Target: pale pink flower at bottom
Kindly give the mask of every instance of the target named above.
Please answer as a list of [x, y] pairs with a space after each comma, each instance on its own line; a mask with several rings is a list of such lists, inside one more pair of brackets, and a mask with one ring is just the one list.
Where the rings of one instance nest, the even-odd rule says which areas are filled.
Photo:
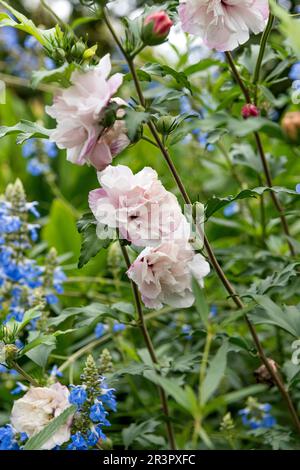
[[192, 289], [192, 276], [203, 286], [203, 279], [209, 272], [211, 268], [203, 256], [194, 252], [190, 244], [184, 240], [173, 242], [164, 242], [157, 247], [152, 248], [148, 247], [143, 250], [127, 272], [129, 278], [137, 284], [144, 303], [148, 308], [160, 309], [164, 304], [179, 308], [187, 308], [192, 306], [194, 302], [194, 295]]
[[[11, 424], [17, 432], [24, 432], [30, 437], [36, 434], [40, 431], [54, 418], [58, 416], [67, 408], [71, 406], [68, 400], [69, 392], [68, 388], [59, 383], [55, 383], [49, 387], [31, 387], [27, 393], [21, 398], [15, 401], [12, 409], [11, 420]], [[56, 445], [61, 445], [70, 439], [70, 430], [72, 418], [59, 428], [41, 448], [43, 450], [52, 450]]]
[[201, 37], [206, 45], [210, 48], [220, 51], [230, 51], [247, 42], [250, 36], [250, 32], [257, 34], [264, 30], [269, 13], [269, 4], [268, 0], [180, 0], [179, 13], [183, 31]]

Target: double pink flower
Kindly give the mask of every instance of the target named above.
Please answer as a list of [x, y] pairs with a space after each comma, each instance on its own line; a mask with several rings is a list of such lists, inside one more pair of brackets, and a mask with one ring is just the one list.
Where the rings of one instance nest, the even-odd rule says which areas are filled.
[[125, 123], [121, 120], [117, 120], [112, 128], [105, 129], [100, 123], [104, 113], [111, 101], [115, 101], [122, 106], [124, 102], [118, 98], [112, 98], [122, 84], [123, 75], [118, 73], [109, 77], [111, 70], [111, 63], [109, 54], [102, 58], [97, 67], [89, 68], [86, 72], [74, 71], [71, 77], [73, 85], [61, 91], [54, 99], [54, 105], [46, 107], [47, 113], [57, 121], [57, 127], [51, 134], [50, 138], [59, 148], [67, 149], [67, 158], [70, 162], [80, 165], [87, 163], [91, 164], [98, 170], [102, 170], [112, 162], [113, 157], [122, 151], [130, 143], [126, 133]]
[[164, 303], [176, 307], [190, 307], [194, 301], [192, 289], [192, 275], [203, 285], [203, 278], [209, 273], [210, 267], [202, 255], [196, 255], [189, 242], [190, 234], [190, 227], [182, 212], [175, 196], [166, 190], [159, 180], [156, 172], [150, 168], [145, 168], [135, 175], [127, 166], [119, 165], [115, 167], [110, 166], [97, 175], [102, 188], [91, 192], [89, 198], [90, 207], [98, 222], [112, 228], [118, 228], [121, 236], [136, 246], [146, 247], [128, 271], [128, 276], [138, 285], [144, 304], [150, 308], [160, 308]]
[[265, 27], [269, 12], [269, 4], [268, 0], [180, 0], [179, 14], [181, 21], [183, 30], [188, 33], [201, 37], [206, 45], [210, 48], [220, 51], [230, 51], [249, 40], [250, 32], [257, 34], [261, 32]]

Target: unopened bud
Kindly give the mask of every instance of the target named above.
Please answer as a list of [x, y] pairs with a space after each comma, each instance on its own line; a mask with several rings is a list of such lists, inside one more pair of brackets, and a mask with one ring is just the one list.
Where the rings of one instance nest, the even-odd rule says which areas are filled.
[[160, 44], [164, 42], [168, 35], [173, 24], [167, 13], [163, 11], [159, 11], [148, 15], [145, 19], [142, 30], [142, 39], [144, 44], [152, 46]]
[[260, 112], [256, 105], [248, 103], [249, 104], [244, 105], [242, 109], [242, 115], [244, 119], [247, 119], [251, 117], [258, 117], [260, 114]]

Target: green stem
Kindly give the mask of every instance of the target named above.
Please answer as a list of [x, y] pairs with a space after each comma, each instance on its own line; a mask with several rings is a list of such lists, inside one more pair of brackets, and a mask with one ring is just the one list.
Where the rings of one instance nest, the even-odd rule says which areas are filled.
[[20, 365], [15, 362], [12, 362], [12, 368], [16, 370], [19, 374], [23, 376], [25, 380], [26, 380], [34, 387], [38, 387], [40, 386], [38, 382], [29, 375]]
[[[258, 352], [259, 356], [272, 378], [287, 405], [295, 426], [300, 435], [300, 421], [288, 391], [285, 386], [279, 374], [273, 370], [266, 355], [265, 354], [254, 326], [246, 314], [244, 317]], [[210, 261], [222, 283], [230, 296], [236, 305], [238, 309], [243, 309], [244, 305], [241, 299], [228, 279], [223, 271], [205, 234], [202, 233], [202, 229], [198, 227], [198, 230], [204, 241], [204, 246]], [[148, 126], [175, 180], [179, 190], [185, 203], [191, 206], [192, 202], [178, 173], [167, 148], [163, 144], [153, 122], [150, 119]], [[104, 19], [108, 27], [120, 48], [131, 70], [137, 93], [142, 107], [146, 104], [138, 78], [135, 70], [134, 63], [127, 55], [114, 30], [105, 13]], [[240, 85], [244, 88], [242, 80]], [[239, 78], [239, 74], [236, 76]], [[246, 94], [248, 93], [246, 88]]]
[[[156, 365], [160, 365], [156, 355], [153, 343], [149, 334], [144, 315], [139, 293], [137, 286], [134, 282], [130, 281], [131, 283], [133, 295], [135, 301], [136, 309], [138, 316], [138, 325], [140, 329], [142, 334], [148, 351], [152, 361]], [[176, 450], [176, 445], [173, 427], [170, 418], [170, 414], [168, 405], [167, 396], [163, 388], [158, 385], [158, 389], [161, 401], [162, 407], [163, 412], [166, 418], [166, 426], [169, 444], [171, 450]], [[129, 270], [131, 264], [127, 250], [125, 246], [120, 243], [121, 250], [127, 267]]]
[[253, 80], [253, 85], [255, 86], [255, 90], [254, 94], [255, 96], [254, 103], [257, 104], [257, 97], [258, 85], [260, 78], [261, 68], [264, 56], [267, 43], [270, 33], [271, 33], [275, 17], [273, 16], [275, 15], [270, 14], [268, 22], [261, 39], [260, 48], [258, 57], [255, 69]]
[[143, 136], [142, 139], [143, 140], [149, 143], [157, 148], [158, 148], [157, 144], [152, 140], [145, 136]]

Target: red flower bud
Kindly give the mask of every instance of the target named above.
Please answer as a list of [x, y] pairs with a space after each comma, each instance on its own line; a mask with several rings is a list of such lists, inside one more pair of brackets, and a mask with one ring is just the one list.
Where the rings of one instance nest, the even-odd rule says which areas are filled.
[[146, 45], [157, 45], [162, 43], [166, 39], [173, 24], [172, 20], [169, 17], [164, 11], [159, 11], [148, 15], [145, 19], [142, 32], [142, 39]]
[[244, 105], [242, 109], [242, 115], [244, 119], [247, 119], [251, 117], [258, 117], [260, 114], [260, 112], [256, 105], [248, 103], [249, 104]]

